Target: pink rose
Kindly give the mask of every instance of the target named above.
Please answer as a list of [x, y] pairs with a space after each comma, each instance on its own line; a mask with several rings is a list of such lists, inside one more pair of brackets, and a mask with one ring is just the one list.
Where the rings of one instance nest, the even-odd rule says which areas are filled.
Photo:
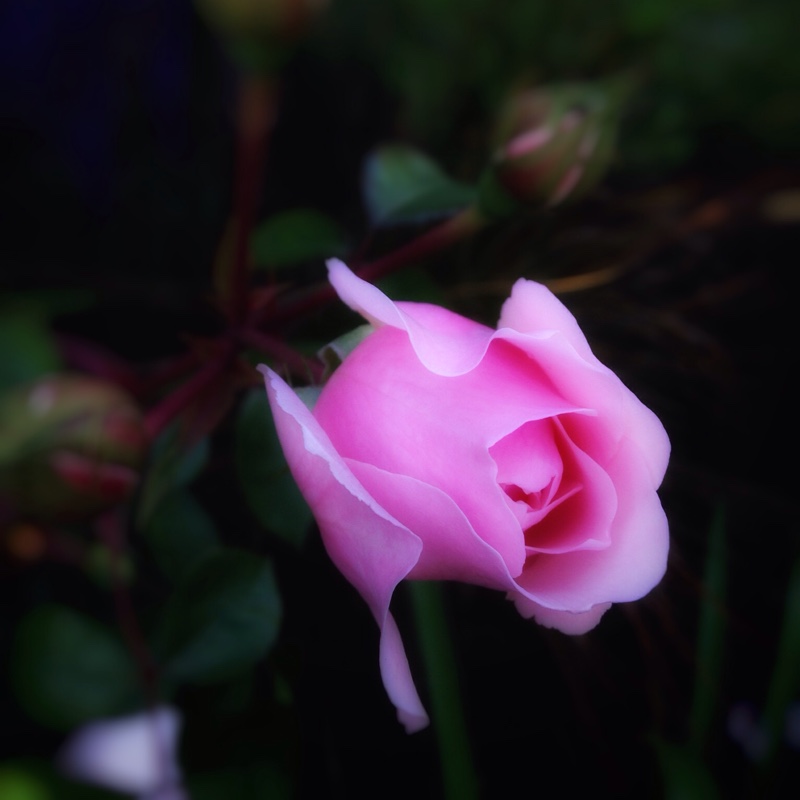
[[504, 305], [497, 331], [433, 305], [392, 301], [376, 288], [358, 278], [342, 262], [330, 261], [329, 278], [342, 300], [376, 328], [349, 354], [324, 387], [312, 412], [277, 374], [262, 366], [276, 427], [292, 473], [315, 515], [328, 553], [343, 574], [365, 598], [381, 629], [380, 663], [384, 685], [409, 733], [429, 722], [414, 686], [398, 629], [388, 609], [394, 589], [402, 579], [456, 580], [506, 591], [522, 615], [567, 633], [580, 634], [594, 627], [611, 603], [637, 600], [654, 587], [665, 573], [669, 528], [657, 494], [668, 461], [669, 441], [660, 421], [592, 353], [573, 316], [543, 285], [519, 279]]

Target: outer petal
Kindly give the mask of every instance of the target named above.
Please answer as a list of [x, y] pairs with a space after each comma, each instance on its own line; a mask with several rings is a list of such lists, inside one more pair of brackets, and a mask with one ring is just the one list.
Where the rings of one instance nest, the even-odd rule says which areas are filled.
[[338, 568], [366, 600], [381, 629], [380, 664], [386, 690], [398, 710], [398, 717], [410, 733], [429, 724], [415, 688], [398, 630], [388, 610], [393, 590], [418, 561], [422, 546], [420, 539], [388, 514], [368, 493], [355, 477], [320, 426], [299, 398], [275, 373], [265, 367], [259, 367], [263, 373], [277, 431], [293, 476], [315, 516], [327, 551]]
[[[521, 337], [505, 334], [542, 366], [564, 395], [578, 405], [594, 408], [607, 425], [611, 444], [624, 434], [637, 444], [643, 455], [654, 486], [660, 485], [665, 472], [670, 450], [669, 440], [659, 420], [608, 368], [601, 364], [593, 354], [573, 315], [545, 286], [528, 280], [520, 280], [515, 283], [510, 298], [504, 303], [498, 327], [528, 335]], [[587, 446], [586, 450], [596, 457], [600, 455]]]
[[389, 326], [406, 331], [421, 362], [432, 372], [442, 375], [459, 375], [469, 371], [480, 361], [494, 332], [487, 327], [437, 306], [414, 303], [395, 303], [374, 286], [359, 278], [340, 261], [334, 259], [327, 262], [330, 281], [342, 300], [376, 327]]
[[529, 560], [517, 582], [528, 598], [550, 609], [574, 612], [584, 612], [601, 603], [631, 601], [642, 597], [660, 581], [665, 571], [668, 551], [668, 524], [656, 492], [652, 487], [640, 453], [631, 442], [623, 439], [616, 457], [608, 466], [608, 473], [617, 488], [618, 508], [611, 533], [611, 544], [604, 550], [585, 550], [555, 555], [539, 554]]
[[420, 559], [407, 577], [415, 579], [455, 580], [502, 590], [509, 590], [515, 585], [506, 565], [499, 553], [478, 536], [464, 513], [450, 497], [439, 489], [414, 478], [387, 472], [371, 465], [347, 460], [348, 464], [361, 482], [382, 506], [417, 535], [424, 542]]
[[312, 412], [340, 455], [436, 486], [456, 502], [480, 537], [502, 556], [512, 574], [519, 575], [526, 559], [522, 530], [497, 481], [497, 466], [489, 452], [490, 446], [528, 421], [568, 414], [577, 409], [558, 394], [524, 354], [502, 342], [494, 342], [476, 368], [459, 376], [443, 376], [430, 372], [419, 359], [405, 331], [387, 327], [376, 330], [354, 350], [332, 376]]
[[611, 607], [611, 603], [599, 604], [584, 612], [577, 612], [561, 611], [547, 608], [518, 594], [512, 594], [511, 597], [521, 615], [526, 618], [534, 618], [539, 624], [549, 628], [554, 628], [566, 634], [573, 635], [579, 635], [587, 632], [596, 626], [605, 612]]

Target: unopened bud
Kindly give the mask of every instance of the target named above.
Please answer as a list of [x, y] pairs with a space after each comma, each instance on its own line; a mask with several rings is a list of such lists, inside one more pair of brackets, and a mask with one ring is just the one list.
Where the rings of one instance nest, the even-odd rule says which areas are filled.
[[199, 12], [213, 29], [225, 38], [237, 42], [268, 44], [290, 44], [303, 36], [328, 4], [328, 0], [194, 0]]
[[0, 399], [0, 492], [18, 514], [43, 519], [59, 519], [92, 514], [128, 499], [137, 483], [147, 444], [142, 415], [135, 403], [120, 388], [99, 379], [76, 375], [58, 375], [7, 391]]
[[512, 96], [500, 113], [496, 135], [497, 147], [492, 162], [481, 180], [480, 201], [482, 210], [489, 215], [502, 216], [521, 207], [541, 207], [552, 206], [580, 196], [595, 185], [605, 172], [611, 160], [617, 132], [620, 101], [627, 83], [603, 84], [566, 84], [519, 92]]

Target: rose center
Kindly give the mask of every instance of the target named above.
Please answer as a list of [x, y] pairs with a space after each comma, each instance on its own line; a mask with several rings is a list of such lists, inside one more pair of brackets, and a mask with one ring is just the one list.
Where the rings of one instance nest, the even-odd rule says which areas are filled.
[[525, 504], [531, 511], [538, 511], [544, 508], [549, 502], [551, 498], [555, 481], [554, 476], [543, 489], [528, 491], [515, 484], [500, 484], [507, 496], [515, 503], [520, 503]]
[[497, 466], [497, 481], [505, 494], [507, 502], [525, 532], [541, 521], [551, 510], [577, 491], [580, 487], [565, 485], [563, 458], [558, 446], [560, 428], [549, 419], [528, 422], [490, 447], [490, 453]]

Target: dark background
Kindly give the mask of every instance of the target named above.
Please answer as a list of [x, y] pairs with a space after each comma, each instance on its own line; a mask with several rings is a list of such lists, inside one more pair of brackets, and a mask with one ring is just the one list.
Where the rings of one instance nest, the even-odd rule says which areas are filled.
[[[493, 324], [508, 285], [519, 276], [555, 281], [610, 266], [614, 277], [563, 297], [598, 354], [663, 419], [675, 450], [661, 494], [673, 531], [670, 568], [664, 582], [640, 603], [612, 609], [593, 633], [575, 640], [523, 621], [502, 597], [471, 586], [446, 587], [475, 767], [487, 798], [520, 792], [543, 797], [580, 791], [631, 798], [668, 796], [681, 770], [668, 753], [684, 752], [693, 695], [706, 676], [699, 674], [696, 642], [709, 535], [716, 514], [723, 513], [726, 546], [725, 649], [711, 734], [699, 759], [722, 797], [758, 797], [754, 763], [729, 728], [730, 713], [743, 705], [760, 714], [773, 676], [790, 571], [798, 556], [794, 452], [795, 284], [800, 220], [800, 59], [791, 37], [796, 3], [696, 2], [520, 3], [334, 0], [328, 13], [282, 65], [279, 115], [269, 147], [259, 217], [303, 205], [329, 214], [358, 246], [369, 230], [360, 192], [360, 166], [372, 146], [397, 139], [423, 148], [456, 177], [474, 181], [487, 158], [490, 117], [510, 81], [588, 79], [635, 67], [644, 82], [624, 121], [617, 160], [604, 183], [580, 204], [503, 223], [423, 266], [445, 305]], [[46, 297], [54, 331], [86, 336], [138, 365], [183, 350], [183, 334], [215, 331], [210, 268], [231, 207], [235, 66], [190, 2], [127, 1], [6, 2], [0, 4], [0, 287], [5, 297]], [[376, 629], [362, 601], [331, 566], [314, 535], [299, 553], [267, 539], [243, 507], [226, 451], [231, 432], [223, 423], [210, 467], [199, 479], [198, 492], [227, 541], [274, 555], [286, 612], [279, 647], [255, 677], [252, 699], [225, 717], [226, 698], [192, 691], [179, 699], [187, 723], [182, 752], [188, 775], [211, 770], [260, 776], [243, 797], [320, 796], [439, 796], [435, 739], [431, 730], [408, 737], [400, 729], [379, 682]], [[59, 567], [3, 568], [4, 629], [43, 597], [90, 604], [96, 596]], [[49, 757], [62, 735], [35, 726], [6, 688], [2, 760]], [[783, 743], [767, 796], [793, 797], [798, 785], [798, 741]], [[334, 338], [352, 321], [338, 310], [297, 335]], [[401, 590], [395, 610], [416, 665], [412, 615]], [[383, 233], [371, 243], [377, 253], [412, 237], [412, 229]], [[274, 702], [274, 675], [287, 676], [292, 703]], [[308, 278], [321, 279], [322, 263], [308, 265]], [[425, 699], [421, 666], [414, 666]]]

